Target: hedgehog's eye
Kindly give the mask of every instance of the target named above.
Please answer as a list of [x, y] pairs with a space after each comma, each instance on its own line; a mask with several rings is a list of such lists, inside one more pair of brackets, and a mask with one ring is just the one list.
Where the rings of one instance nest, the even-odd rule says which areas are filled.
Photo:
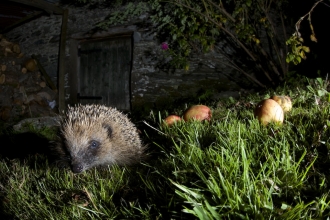
[[98, 141], [92, 140], [91, 139], [89, 146], [90, 148], [94, 149], [99, 147], [100, 143]]

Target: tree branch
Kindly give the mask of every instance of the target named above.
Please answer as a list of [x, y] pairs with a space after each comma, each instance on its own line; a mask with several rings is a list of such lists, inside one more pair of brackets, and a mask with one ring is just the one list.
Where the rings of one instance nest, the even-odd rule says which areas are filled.
[[[284, 23], [283, 14], [281, 11], [280, 15], [282, 27], [284, 38], [287, 39], [286, 29]], [[284, 64], [283, 63], [284, 67], [281, 68], [284, 68], [284, 73], [283, 71], [284, 76], [287, 74], [289, 65], [287, 64], [285, 60], [285, 56], [282, 54], [281, 54], [283, 58], [282, 64], [283, 62]], [[288, 47], [286, 43], [285, 46], [285, 54], [288, 54]]]
[[[278, 59], [283, 72], [284, 75], [285, 68], [283, 64], [283, 60], [285, 62], [280, 55], [280, 52], [278, 47], [273, 37], [271, 37], [272, 41], [272, 45], [276, 53], [276, 55]], [[264, 13], [270, 25], [271, 32], [278, 40], [278, 35], [275, 29], [272, 21], [269, 15], [268, 9], [267, 11], [264, 7], [261, 7], [261, 9]], [[277, 68], [274, 64], [275, 63], [271, 63], [271, 65], [274, 71], [281, 77]], [[263, 56], [266, 52], [262, 49], [264, 48], [259, 48], [263, 50], [261, 51], [263, 54]], [[270, 62], [272, 62], [271, 59]], [[282, 80], [281, 78], [280, 80]]]
[[221, 23], [219, 23], [213, 19], [209, 16], [204, 14], [197, 10], [185, 4], [177, 2], [173, 2], [174, 4], [187, 8], [205, 18], [206, 18], [216, 25], [234, 40], [248, 55], [253, 61], [257, 63], [257, 67], [264, 73], [270, 82], [274, 85], [274, 82], [267, 71], [259, 64], [257, 59], [247, 48], [244, 44], [233, 35], [230, 31], [223, 27]]
[[237, 66], [232, 60], [227, 57], [226, 56], [226, 61], [227, 61], [229, 62], [225, 62], [218, 60], [220, 59], [215, 59], [215, 58], [211, 60], [217, 60], [217, 62], [221, 63], [234, 69], [235, 69], [240, 72], [251, 80], [258, 85], [263, 88], [266, 88], [266, 86], [259, 81], [254, 77], [249, 74]]
[[206, 0], [215, 7], [223, 14], [233, 22], [235, 23], [236, 21], [226, 10], [222, 8], [217, 5], [211, 0]]
[[[303, 21], [308, 14], [309, 18], [311, 17], [311, 13], [314, 9], [319, 3], [323, 2], [323, 0], [320, 0], [316, 2], [310, 10], [310, 11], [300, 18], [296, 23], [295, 28], [296, 26], [296, 31], [297, 37], [301, 37], [301, 35], [299, 31], [300, 27], [300, 23], [302, 22], [302, 19]], [[314, 32], [313, 33], [314, 35]]]

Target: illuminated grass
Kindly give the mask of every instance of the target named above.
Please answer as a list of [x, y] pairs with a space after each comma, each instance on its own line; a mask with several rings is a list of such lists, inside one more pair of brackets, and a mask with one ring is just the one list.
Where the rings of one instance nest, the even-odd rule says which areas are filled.
[[[193, 122], [179, 123], [171, 127], [160, 126], [165, 113], [148, 116], [145, 120], [165, 135], [147, 127], [143, 131], [144, 142], [149, 144], [149, 158], [141, 164], [129, 167], [120, 167], [116, 166], [92, 169], [82, 174], [74, 175], [69, 169], [60, 169], [54, 166], [46, 155], [35, 153], [22, 158], [0, 159], [0, 181], [1, 209], [5, 217], [20, 219], [190, 219], [194, 218], [205, 219], [326, 219], [329, 215], [329, 164], [330, 113], [329, 94], [324, 81], [316, 80], [309, 82], [310, 89], [295, 88], [291, 91], [286, 87], [278, 89], [275, 93], [289, 95], [293, 102], [293, 110], [285, 115], [285, 120], [282, 126], [271, 124], [267, 127], [261, 126], [253, 116], [254, 105], [262, 99], [274, 94], [272, 90], [263, 96], [255, 95], [239, 100], [233, 99], [212, 105], [213, 117], [210, 122]], [[15, 142], [15, 138], [8, 138], [10, 134], [3, 133], [0, 139], [8, 147]], [[38, 139], [34, 138], [33, 142], [37, 145]]]

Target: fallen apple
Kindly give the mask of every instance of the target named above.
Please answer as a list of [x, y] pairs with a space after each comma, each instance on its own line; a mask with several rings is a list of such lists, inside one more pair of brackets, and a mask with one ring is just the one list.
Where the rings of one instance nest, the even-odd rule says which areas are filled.
[[282, 124], [284, 119], [284, 113], [282, 108], [277, 102], [272, 99], [266, 99], [258, 103], [255, 109], [254, 114], [257, 117], [261, 124], [266, 125], [271, 122], [273, 122], [278, 124]]
[[291, 111], [292, 107], [292, 103], [290, 97], [288, 96], [277, 96], [275, 95], [270, 98], [274, 100], [282, 107], [282, 108], [284, 112], [286, 112]]
[[174, 115], [170, 115], [168, 116], [163, 120], [166, 125], [170, 126], [177, 122], [182, 120], [180, 116]]
[[186, 110], [185, 111], [183, 114], [183, 119], [186, 121], [193, 119], [200, 121], [201, 121], [205, 120], [210, 121], [212, 116], [212, 113], [209, 107], [204, 105], [194, 105], [192, 106]]

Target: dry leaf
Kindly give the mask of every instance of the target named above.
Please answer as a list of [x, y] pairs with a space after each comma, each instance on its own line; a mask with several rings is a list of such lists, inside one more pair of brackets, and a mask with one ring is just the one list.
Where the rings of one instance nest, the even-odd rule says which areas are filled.
[[317, 40], [315, 36], [315, 35], [312, 34], [310, 37], [311, 41], [316, 42], [317, 42]]

